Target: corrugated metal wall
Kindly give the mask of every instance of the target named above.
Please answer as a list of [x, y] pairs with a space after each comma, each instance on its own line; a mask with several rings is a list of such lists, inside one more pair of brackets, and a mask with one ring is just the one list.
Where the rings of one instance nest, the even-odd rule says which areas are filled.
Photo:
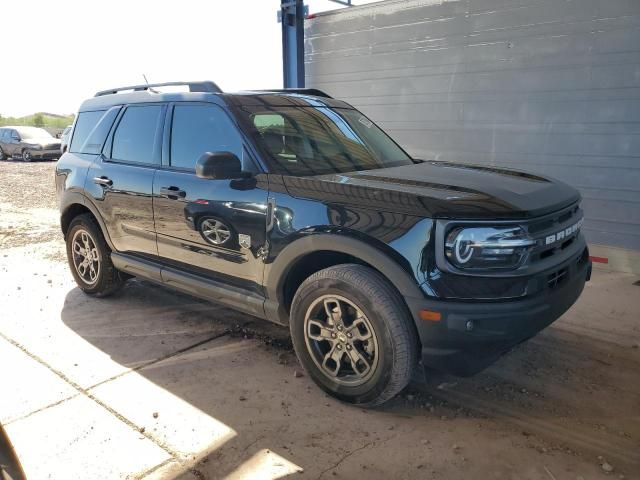
[[582, 191], [586, 213], [585, 231], [590, 242], [640, 251], [640, 0], [535, 0], [389, 1], [322, 14], [305, 22], [306, 83], [352, 103], [384, 128], [412, 154], [420, 158], [498, 165], [542, 173], [567, 181]]

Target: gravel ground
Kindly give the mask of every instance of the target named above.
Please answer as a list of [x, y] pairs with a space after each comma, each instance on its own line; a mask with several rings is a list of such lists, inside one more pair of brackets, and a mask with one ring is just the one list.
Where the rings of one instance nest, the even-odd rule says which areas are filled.
[[[337, 403], [319, 391], [298, 366], [285, 329], [136, 280], [112, 299], [89, 299], [75, 288], [68, 270], [58, 221], [53, 180], [54, 162], [0, 162], [0, 300], [7, 316], [0, 323], [0, 343], [7, 341], [55, 372], [87, 398], [93, 399], [92, 385], [107, 387], [118, 380], [120, 373], [97, 378], [101, 363], [109, 361], [109, 369], [129, 371], [153, 383], [155, 393], [146, 399], [142, 385], [122, 403], [109, 396], [108, 411], [135, 429], [142, 442], [157, 442], [172, 458], [145, 472], [132, 471], [104, 477], [175, 478], [177, 470], [186, 479], [221, 478], [231, 473], [242, 479], [247, 456], [264, 465], [275, 452], [279, 454], [271, 469], [283, 468], [291, 462], [303, 478], [444, 478], [557, 479], [640, 478], [640, 306], [636, 276], [596, 271], [581, 300], [562, 319], [482, 373], [468, 380], [432, 375], [427, 385], [413, 385], [383, 408], [366, 411]], [[169, 434], [159, 441], [154, 428], [138, 421], [132, 405], [143, 402], [149, 423], [168, 418], [154, 403], [166, 393], [233, 428], [237, 436], [212, 449], [191, 448], [188, 461], [171, 445], [189, 423], [179, 413]], [[81, 452], [68, 458], [70, 469], [79, 458], [107, 462], [117, 458], [117, 444], [102, 452], [113, 434], [105, 428], [102, 439], [80, 432], [60, 448]], [[26, 446], [22, 458], [29, 462], [28, 452], [39, 449], [39, 427], [24, 422], [38, 418], [38, 412], [7, 419], [9, 433]], [[66, 478], [56, 473], [62, 466], [53, 458], [28, 467], [34, 477]], [[41, 411], [54, 411], [65, 403], [53, 402]], [[43, 327], [30, 329], [23, 328], [26, 321]], [[29, 398], [48, 395], [35, 389]]]

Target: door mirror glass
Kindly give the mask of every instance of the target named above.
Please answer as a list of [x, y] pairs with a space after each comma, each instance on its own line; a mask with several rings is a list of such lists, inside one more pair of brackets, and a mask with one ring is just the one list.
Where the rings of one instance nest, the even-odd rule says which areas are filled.
[[236, 179], [246, 177], [248, 174], [242, 171], [242, 167], [240, 159], [233, 153], [225, 151], [217, 152], [206, 152], [199, 158], [196, 164], [196, 174], [199, 178], [210, 179]]

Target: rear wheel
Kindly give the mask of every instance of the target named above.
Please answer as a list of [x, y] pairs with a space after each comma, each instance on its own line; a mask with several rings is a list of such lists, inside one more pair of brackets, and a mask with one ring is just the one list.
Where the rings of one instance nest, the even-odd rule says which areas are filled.
[[25, 148], [22, 152], [22, 160], [25, 162], [31, 162], [33, 158], [31, 153], [30, 150], [26, 149]]
[[7, 158], [4, 152], [0, 146], [0, 161], [2, 161], [6, 159]]
[[408, 384], [416, 356], [416, 339], [406, 307], [400, 296], [383, 276], [371, 268], [354, 264], [346, 264], [328, 268], [316, 273], [304, 281], [296, 293], [292, 306], [290, 325], [294, 346], [301, 363], [316, 383], [324, 390], [343, 401], [366, 406], [380, 405], [397, 394]]
[[82, 214], [73, 219], [66, 236], [67, 252], [68, 259], [72, 274], [79, 288], [88, 294], [102, 297], [107, 296], [115, 292], [124, 284], [126, 277], [116, 269], [111, 261], [110, 250], [99, 227], [91, 216], [87, 214]]

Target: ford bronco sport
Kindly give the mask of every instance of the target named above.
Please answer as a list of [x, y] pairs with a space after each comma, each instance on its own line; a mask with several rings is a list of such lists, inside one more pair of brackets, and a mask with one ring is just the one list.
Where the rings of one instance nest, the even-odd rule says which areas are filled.
[[[428, 367], [463, 376], [471, 375], [490, 365], [502, 354], [553, 322], [577, 300], [592, 270], [583, 234], [579, 192], [566, 184], [542, 176], [492, 167], [413, 159], [367, 117], [348, 104], [313, 89], [299, 89], [224, 93], [212, 82], [177, 83], [135, 86], [99, 92], [80, 106], [67, 153], [57, 162], [56, 183], [70, 269], [80, 289], [90, 295], [105, 296], [119, 289], [130, 276], [137, 276], [289, 327], [300, 362], [320, 387], [341, 400], [367, 406], [379, 405], [406, 387], [413, 369]], [[159, 93], [158, 88], [184, 84], [186, 92]]]

